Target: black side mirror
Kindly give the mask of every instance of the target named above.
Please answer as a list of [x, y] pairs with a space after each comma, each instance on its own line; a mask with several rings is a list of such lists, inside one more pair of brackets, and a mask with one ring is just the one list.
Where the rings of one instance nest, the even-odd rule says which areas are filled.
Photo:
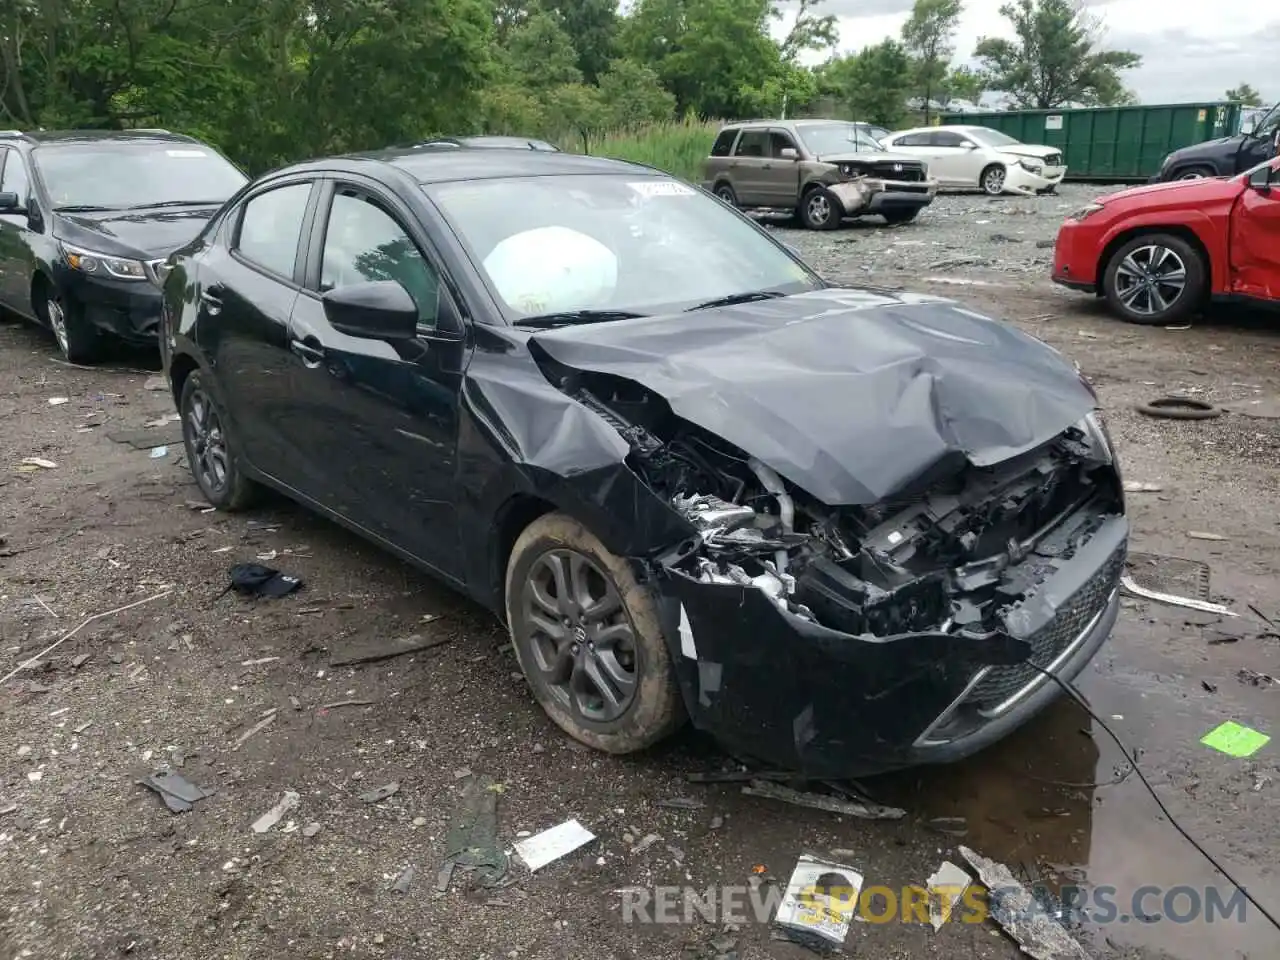
[[1269, 166], [1262, 166], [1255, 170], [1249, 177], [1249, 186], [1256, 191], [1263, 194], [1268, 194], [1271, 190], [1271, 183], [1272, 171]]
[[419, 317], [418, 307], [403, 286], [395, 281], [373, 281], [338, 287], [325, 293], [322, 298], [326, 318], [332, 327], [339, 332], [356, 338], [395, 341], [409, 340], [416, 336]]
[[7, 213], [11, 214], [24, 212], [22, 206], [20, 196], [15, 192], [7, 191], [5, 192], [0, 192], [0, 213]]

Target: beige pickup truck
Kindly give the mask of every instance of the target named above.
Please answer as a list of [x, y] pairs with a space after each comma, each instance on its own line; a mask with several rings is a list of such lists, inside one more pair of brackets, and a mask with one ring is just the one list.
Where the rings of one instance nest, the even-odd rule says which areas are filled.
[[704, 187], [734, 207], [793, 210], [808, 229], [835, 229], [843, 218], [874, 214], [891, 223], [907, 222], [932, 201], [938, 188], [925, 163], [918, 158], [886, 151], [859, 124], [828, 120], [756, 120], [728, 124], [720, 130], [704, 168]]

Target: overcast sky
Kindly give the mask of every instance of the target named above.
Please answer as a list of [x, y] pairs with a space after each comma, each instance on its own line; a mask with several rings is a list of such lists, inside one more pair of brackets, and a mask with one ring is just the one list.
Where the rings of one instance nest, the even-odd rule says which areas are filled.
[[[1206, 0], [1118, 0], [1090, 5], [1106, 26], [1106, 46], [1134, 51], [1144, 56], [1144, 65], [1123, 75], [1124, 82], [1146, 103], [1213, 100], [1241, 82], [1249, 82], [1267, 98], [1280, 98], [1280, 80], [1275, 76], [1276, 44], [1280, 43], [1280, 11], [1272, 8], [1220, 8], [1217, 16]], [[912, 0], [826, 0], [820, 10], [839, 16], [842, 52], [853, 52], [891, 36], [896, 37], [912, 6]], [[966, 0], [955, 42], [957, 63], [969, 59], [978, 38], [985, 35], [1013, 37], [1008, 23], [998, 12], [1003, 0]]]

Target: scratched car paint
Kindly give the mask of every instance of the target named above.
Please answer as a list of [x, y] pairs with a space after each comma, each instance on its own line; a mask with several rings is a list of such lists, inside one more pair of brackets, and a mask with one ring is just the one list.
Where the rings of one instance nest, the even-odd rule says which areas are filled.
[[[1003, 736], [1043, 708], [1058, 692], [1027, 660], [1069, 678], [1081, 670], [1112, 630], [1128, 534], [1119, 474], [1091, 389], [1057, 352], [1031, 337], [939, 298], [829, 286], [749, 220], [702, 193], [642, 167], [570, 155], [496, 151], [464, 158], [418, 151], [325, 159], [276, 172], [233, 199], [195, 242], [175, 255], [166, 291], [164, 358], [185, 423], [195, 422], [192, 384], [217, 415], [229, 483], [270, 485], [442, 577], [504, 618], [534, 695], [566, 732], [597, 748], [624, 753], [661, 740], [687, 718], [742, 756], [835, 776], [958, 759]], [[374, 272], [326, 286], [327, 224], [349, 186], [375, 199], [441, 281], [428, 317], [417, 283]], [[291, 278], [247, 268], [235, 247], [238, 219], [256, 195], [289, 185], [308, 187]], [[192, 464], [206, 464], [208, 435], [187, 429]], [[302, 291], [284, 315], [264, 308], [285, 290]], [[235, 504], [196, 471], [208, 497], [223, 507]], [[211, 314], [205, 294], [213, 286], [220, 306]], [[539, 277], [570, 277], [554, 290]]]

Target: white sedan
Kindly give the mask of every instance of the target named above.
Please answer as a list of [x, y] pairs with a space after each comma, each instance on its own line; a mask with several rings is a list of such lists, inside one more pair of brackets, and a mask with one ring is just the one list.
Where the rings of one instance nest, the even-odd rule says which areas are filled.
[[1052, 192], [1067, 172], [1059, 147], [1025, 144], [997, 130], [979, 126], [949, 125], [917, 128], [895, 132], [880, 141], [886, 148], [895, 152], [919, 157], [927, 162], [929, 170], [942, 187], [978, 187], [991, 196], [1009, 193], [1028, 195]]

